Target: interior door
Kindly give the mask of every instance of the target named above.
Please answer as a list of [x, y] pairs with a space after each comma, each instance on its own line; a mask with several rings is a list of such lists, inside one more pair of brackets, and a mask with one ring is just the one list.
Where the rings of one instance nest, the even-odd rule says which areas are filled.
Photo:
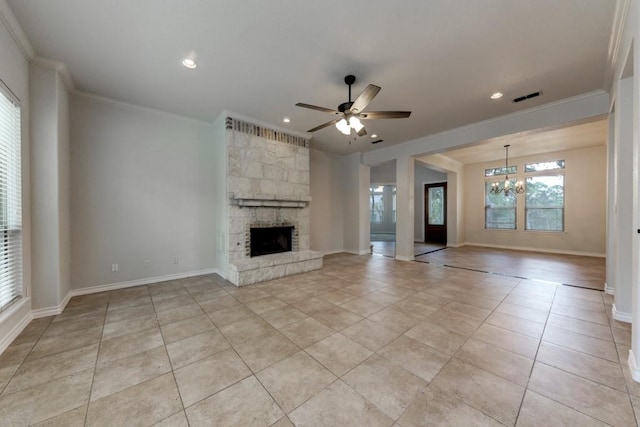
[[447, 211], [446, 208], [446, 188], [446, 183], [438, 183], [436, 184], [425, 184], [425, 243], [433, 243], [446, 244], [447, 235], [446, 222]]

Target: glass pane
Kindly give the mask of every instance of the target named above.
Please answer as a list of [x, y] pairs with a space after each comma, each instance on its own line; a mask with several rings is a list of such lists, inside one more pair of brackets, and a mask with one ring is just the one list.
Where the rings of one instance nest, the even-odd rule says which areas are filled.
[[526, 230], [549, 231], [563, 231], [563, 216], [564, 210], [561, 208], [531, 208], [526, 210]]
[[379, 224], [383, 223], [384, 211], [384, 207], [383, 186], [372, 186], [370, 189], [370, 222]]
[[512, 174], [513, 175], [517, 173], [517, 166], [509, 166], [508, 168], [504, 167], [493, 168], [485, 169], [485, 177], [497, 176], [502, 175]]
[[428, 225], [444, 225], [444, 187], [432, 187], [428, 189], [428, 201], [429, 205], [428, 210]]
[[516, 229], [516, 212], [515, 208], [495, 208], [485, 207], [486, 228], [493, 229]]
[[525, 172], [532, 172], [552, 170], [559, 169], [564, 169], [565, 165], [565, 160], [556, 160], [558, 161], [543, 162], [530, 164], [526, 164], [525, 168]]
[[395, 213], [397, 212], [396, 205], [396, 188], [397, 187], [393, 186], [393, 192], [392, 205], [393, 219], [393, 223], [396, 223], [397, 214]]
[[[510, 192], [507, 196], [503, 193], [495, 194], [491, 194], [492, 182], [487, 180], [485, 183], [485, 228], [490, 229], [516, 229], [516, 208], [517, 198], [514, 192]], [[515, 180], [510, 180], [511, 185], [515, 187]], [[502, 187], [503, 182], [500, 182]]]
[[540, 176], [530, 177], [526, 179], [525, 215], [526, 219], [525, 230], [552, 231], [564, 231], [564, 175], [551, 175], [549, 176]]

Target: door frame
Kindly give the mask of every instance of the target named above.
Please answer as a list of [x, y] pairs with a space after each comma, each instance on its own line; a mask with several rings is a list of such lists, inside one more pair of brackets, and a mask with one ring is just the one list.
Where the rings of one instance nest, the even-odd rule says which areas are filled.
[[426, 242], [428, 221], [427, 206], [428, 191], [428, 187], [438, 186], [442, 185], [445, 189], [444, 208], [444, 216], [445, 238], [445, 245], [448, 240], [447, 236], [448, 230], [447, 231], [448, 223], [447, 219], [448, 213], [448, 194], [447, 181], [434, 181], [430, 182], [423, 182], [422, 195], [422, 214], [423, 218], [422, 225], [423, 229], [422, 238], [422, 242]]
[[421, 223], [422, 233], [422, 237], [421, 242], [424, 242], [426, 237], [426, 220], [427, 222], [426, 213], [426, 207], [425, 186], [427, 185], [443, 183], [447, 183], [449, 181], [427, 181], [422, 183], [421, 190], [422, 188], [421, 207], [422, 205], [421, 212], [422, 219]]

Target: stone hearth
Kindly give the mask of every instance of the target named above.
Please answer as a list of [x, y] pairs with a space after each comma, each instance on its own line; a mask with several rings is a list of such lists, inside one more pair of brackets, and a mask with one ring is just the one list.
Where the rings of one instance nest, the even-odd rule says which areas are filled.
[[[301, 137], [286, 134], [229, 117], [226, 120], [227, 163], [227, 180], [228, 280], [238, 286], [246, 285], [321, 268], [324, 254], [310, 250], [309, 231], [309, 204], [311, 200], [309, 186], [309, 155], [308, 140]], [[292, 251], [274, 254], [251, 257], [250, 248], [250, 228], [258, 226], [293, 226]]]

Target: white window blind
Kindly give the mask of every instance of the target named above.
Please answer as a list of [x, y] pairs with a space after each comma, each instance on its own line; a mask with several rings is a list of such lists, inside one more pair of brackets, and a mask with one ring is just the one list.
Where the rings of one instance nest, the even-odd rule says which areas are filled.
[[22, 271], [22, 232], [21, 191], [21, 157], [20, 108], [18, 100], [12, 95], [10, 91], [0, 84], [0, 312], [23, 296]]

